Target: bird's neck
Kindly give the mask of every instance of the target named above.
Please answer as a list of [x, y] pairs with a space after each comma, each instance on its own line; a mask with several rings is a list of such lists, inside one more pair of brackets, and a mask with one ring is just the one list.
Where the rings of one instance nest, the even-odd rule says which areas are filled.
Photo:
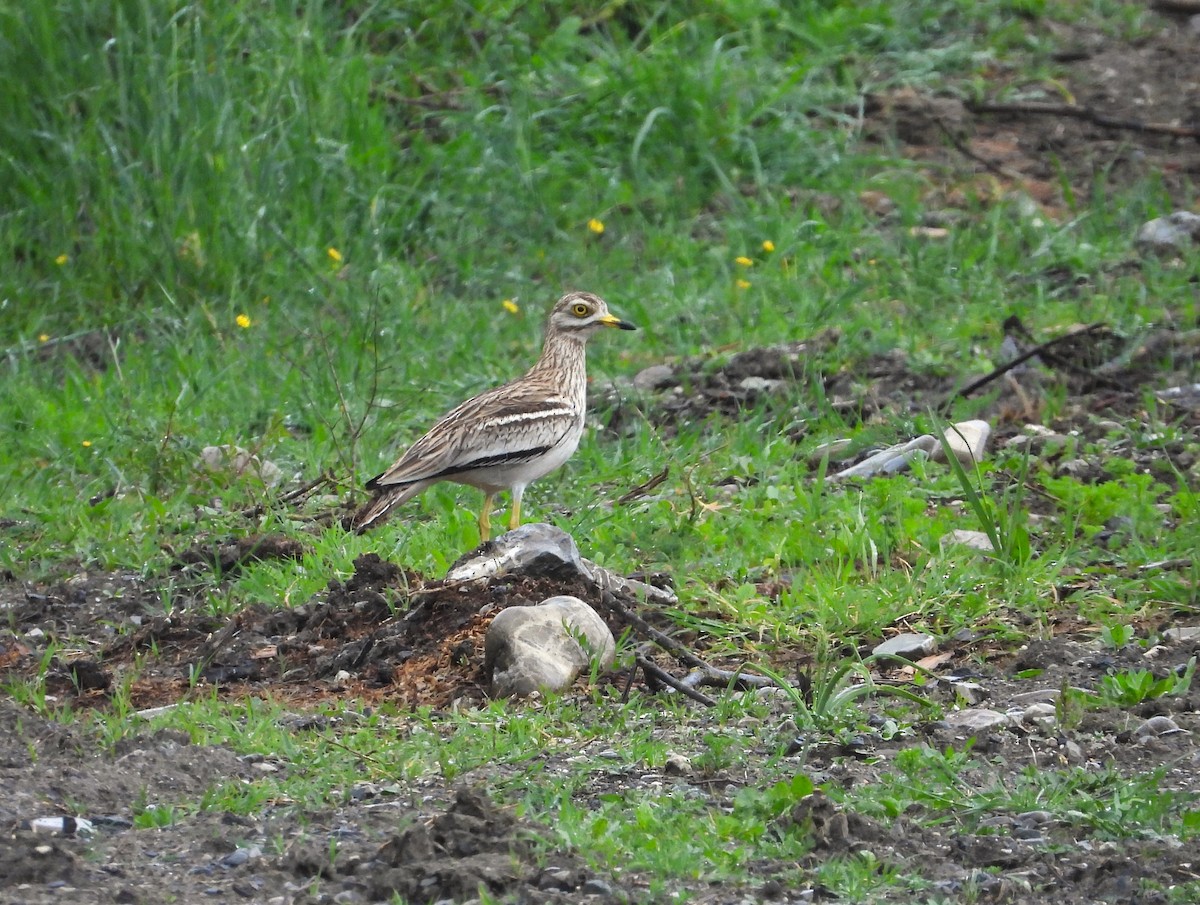
[[529, 372], [530, 377], [548, 373], [556, 374], [560, 381], [564, 380], [571, 385], [562, 387], [564, 391], [572, 391], [581, 396], [586, 392], [586, 360], [585, 341], [579, 337], [558, 333], [549, 333], [546, 337], [540, 356]]

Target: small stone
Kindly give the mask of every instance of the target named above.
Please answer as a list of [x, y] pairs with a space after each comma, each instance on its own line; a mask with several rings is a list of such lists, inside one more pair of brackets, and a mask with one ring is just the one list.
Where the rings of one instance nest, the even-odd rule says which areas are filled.
[[612, 896], [614, 893], [613, 887], [602, 879], [596, 878], [590, 878], [581, 885], [580, 891], [583, 895], [602, 896]]
[[221, 858], [219, 863], [222, 867], [229, 868], [234, 868], [245, 864], [261, 856], [262, 853], [260, 848], [256, 846], [249, 847], [241, 847]]
[[1057, 701], [1061, 695], [1061, 690], [1052, 688], [1044, 688], [1031, 691], [1018, 693], [1011, 696], [1011, 702], [1016, 705], [1027, 705], [1035, 703], [1052, 703]]
[[675, 369], [671, 366], [663, 364], [649, 366], [639, 372], [633, 379], [633, 385], [635, 389], [643, 392], [652, 391], [657, 391], [669, 388], [678, 384], [675, 374]]
[[1025, 708], [1021, 715], [1022, 721], [1036, 725], [1044, 729], [1048, 729], [1054, 726], [1057, 721], [1056, 706], [1049, 703], [1035, 703]]
[[978, 683], [961, 681], [949, 683], [955, 695], [969, 706], [975, 706], [982, 702], [989, 694], [986, 688]]
[[1180, 626], [1165, 630], [1162, 634], [1164, 641], [1173, 643], [1184, 642], [1188, 642], [1200, 639], [1200, 626]]
[[763, 395], [773, 392], [783, 385], [783, 381], [765, 378], [757, 376], [748, 376], [739, 381], [739, 388], [745, 393], [749, 395]]
[[1158, 737], [1181, 734], [1191, 734], [1186, 730], [1182, 729], [1170, 717], [1159, 715], [1150, 718], [1143, 722], [1135, 731], [1135, 736], [1140, 739], [1151, 737]]
[[1143, 224], [1139, 230], [1134, 243], [1136, 248], [1141, 252], [1175, 256], [1193, 247], [1200, 239], [1200, 215], [1187, 211], [1176, 211], [1166, 216], [1153, 219]]
[[211, 473], [228, 472], [236, 476], [248, 474], [259, 479], [267, 486], [274, 486], [281, 482], [283, 475], [281, 469], [273, 462], [265, 460], [241, 447], [229, 444], [218, 446], [207, 446], [201, 452], [197, 466]]
[[446, 580], [452, 582], [464, 582], [516, 572], [552, 577], [581, 577], [590, 582], [594, 578], [584, 564], [574, 540], [568, 533], [557, 527], [542, 523], [530, 523], [508, 532], [455, 562], [446, 575]]
[[[969, 466], [982, 461], [983, 454], [991, 434], [991, 427], [987, 422], [980, 420], [972, 420], [958, 423], [944, 431], [944, 439], [952, 454], [963, 464]], [[939, 443], [938, 449], [932, 457], [939, 461], [945, 458], [943, 449]]]
[[692, 766], [690, 761], [686, 756], [673, 752], [667, 755], [664, 765], [664, 772], [668, 775], [685, 776], [691, 774]]
[[1010, 725], [1011, 719], [1007, 714], [984, 708], [971, 708], [953, 712], [947, 715], [945, 721], [953, 730], [970, 734], [975, 734]]
[[911, 660], [933, 653], [937, 647], [937, 641], [933, 636], [922, 633], [902, 633], [886, 640], [876, 646], [873, 650], [873, 655], [878, 658], [899, 657]]
[[956, 545], [986, 552], [993, 552], [994, 548], [990, 538], [985, 532], [965, 529], [957, 529], [943, 536], [941, 542], [942, 547]]

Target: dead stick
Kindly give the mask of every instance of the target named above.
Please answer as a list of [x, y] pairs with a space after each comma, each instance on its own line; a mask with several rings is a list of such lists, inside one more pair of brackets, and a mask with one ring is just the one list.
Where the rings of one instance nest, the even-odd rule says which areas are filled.
[[622, 604], [611, 591], [605, 590], [601, 593], [603, 602], [628, 622], [645, 634], [646, 636], [686, 665], [703, 670], [711, 667], [681, 644], [650, 625], [644, 619]]
[[[1028, 360], [1053, 349], [1057, 345], [1064, 343], [1084, 333], [1089, 333], [1104, 327], [1104, 323], [1096, 323], [1084, 328], [1044, 342], [1027, 351], [959, 390], [953, 392], [939, 407], [939, 412], [943, 411], [957, 399], [966, 397]], [[1089, 371], [1087, 376], [1092, 376]]]
[[716, 702], [711, 698], [689, 687], [668, 672], [640, 654], [635, 654], [635, 662], [646, 674], [671, 687], [688, 697], [706, 706], [715, 706]]
[[1163, 123], [1153, 123], [1115, 118], [1087, 106], [1074, 104], [976, 102], [966, 105], [972, 113], [1057, 116], [1081, 119], [1103, 127], [1149, 133], [1165, 134], [1180, 137], [1200, 138], [1200, 128]]
[[740, 670], [730, 671], [716, 668], [711, 666], [704, 669], [694, 669], [681, 681], [689, 687], [694, 687], [706, 685], [743, 690], [750, 688], [778, 687], [778, 683], [768, 677], [755, 674], [746, 673]]

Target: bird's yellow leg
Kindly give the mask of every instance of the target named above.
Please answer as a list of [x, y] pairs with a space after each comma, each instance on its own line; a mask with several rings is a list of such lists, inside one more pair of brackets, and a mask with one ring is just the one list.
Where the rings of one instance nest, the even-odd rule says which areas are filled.
[[509, 530], [516, 530], [520, 525], [521, 501], [520, 496], [514, 495], [511, 510], [509, 524]]
[[494, 494], [486, 494], [484, 502], [479, 517], [479, 525], [481, 542], [485, 542], [489, 540], [490, 536], [490, 513], [493, 506], [494, 498]]

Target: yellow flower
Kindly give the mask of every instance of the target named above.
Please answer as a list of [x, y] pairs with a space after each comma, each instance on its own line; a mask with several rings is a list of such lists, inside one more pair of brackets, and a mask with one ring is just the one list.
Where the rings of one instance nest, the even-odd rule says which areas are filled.
[[251, 318], [245, 313], [237, 314], [236, 320], [237, 326], [243, 329], [248, 329], [252, 324]]
[[770, 239], [762, 241], [762, 250], [766, 253], [770, 253], [774, 251], [775, 247], [774, 243]]
[[60, 266], [65, 265], [69, 260], [68, 255], [64, 254], [59, 254], [55, 259], [55, 263]]
[[745, 256], [740, 256], [735, 259], [735, 263], [741, 266], [745, 267], [749, 267], [753, 265], [753, 260]]
[[43, 333], [38, 335], [38, 340], [43, 343], [48, 342], [51, 338], [49, 334]]
[[737, 288], [742, 289], [747, 289], [752, 285], [749, 281], [742, 279], [737, 279], [736, 284]]
[[92, 446], [92, 442], [89, 440], [83, 440], [82, 442], [82, 446], [86, 448], [90, 448]]
[[343, 257], [341, 253], [337, 248], [331, 246], [327, 249], [327, 253], [330, 259], [335, 263], [340, 263], [343, 261]]
[[509, 313], [514, 315], [519, 313], [519, 306], [511, 299], [504, 299], [501, 304], [504, 309]]
[[605, 227], [603, 222], [596, 218], [590, 218], [587, 224], [588, 229], [593, 233], [597, 235], [603, 234]]

